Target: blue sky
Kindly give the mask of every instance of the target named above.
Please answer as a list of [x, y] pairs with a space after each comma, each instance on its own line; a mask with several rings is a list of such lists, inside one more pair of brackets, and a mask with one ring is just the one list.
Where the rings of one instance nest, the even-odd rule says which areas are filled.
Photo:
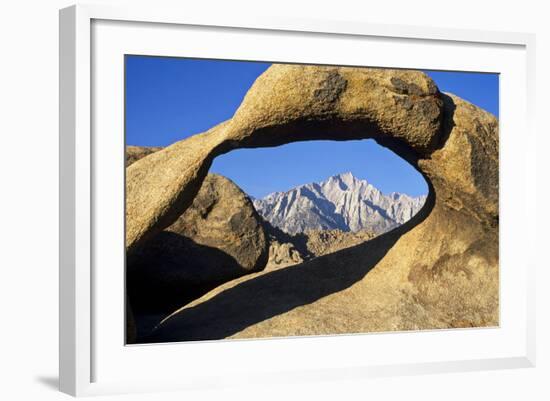
[[[192, 135], [202, 132], [223, 121], [232, 117], [254, 80], [269, 67], [269, 63], [138, 56], [126, 56], [126, 141], [127, 145], [150, 146], [166, 146]], [[295, 143], [273, 148], [245, 149], [236, 150], [216, 158], [210, 170], [230, 178], [246, 192], [255, 197], [262, 197], [272, 192], [288, 190], [298, 185], [325, 179], [334, 174], [350, 171], [359, 178], [365, 179], [385, 193], [396, 191], [416, 195], [427, 193], [427, 186], [423, 178], [406, 162], [392, 152], [378, 145], [372, 140], [342, 142], [328, 141], [318, 141]], [[485, 109], [498, 116], [498, 74], [424, 71], [433, 78], [441, 91], [453, 93]]]

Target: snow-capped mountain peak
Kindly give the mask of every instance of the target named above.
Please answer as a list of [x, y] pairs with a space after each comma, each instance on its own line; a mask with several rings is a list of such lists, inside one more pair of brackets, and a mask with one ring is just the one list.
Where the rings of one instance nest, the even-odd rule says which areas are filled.
[[378, 233], [387, 231], [405, 222], [417, 213], [425, 202], [426, 196], [414, 197], [396, 192], [386, 195], [365, 180], [359, 179], [349, 172], [332, 176], [321, 182], [302, 185], [286, 192], [277, 192], [270, 194], [263, 198], [254, 200], [254, 206], [261, 215], [273, 225], [291, 234], [312, 230], [337, 229], [344, 231], [351, 231], [368, 230]]

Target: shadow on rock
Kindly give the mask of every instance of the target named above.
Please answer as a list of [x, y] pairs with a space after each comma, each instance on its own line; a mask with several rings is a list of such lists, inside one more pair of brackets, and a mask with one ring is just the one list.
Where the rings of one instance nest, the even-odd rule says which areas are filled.
[[206, 293], [221, 284], [246, 273], [241, 266], [233, 257], [218, 249], [199, 244], [187, 237], [164, 230], [137, 252], [128, 260], [127, 277], [127, 289], [135, 320], [138, 333], [138, 337], [147, 332], [171, 312]]
[[151, 335], [143, 339], [142, 343], [224, 339], [254, 324], [284, 313], [300, 306], [309, 304], [331, 294], [344, 290], [360, 280], [384, 257], [401, 236], [423, 221], [430, 213], [434, 206], [435, 194], [430, 184], [430, 193], [422, 210], [405, 224], [391, 231], [359, 245], [300, 264], [262, 274], [227, 289], [195, 306], [182, 309], [163, 322]]

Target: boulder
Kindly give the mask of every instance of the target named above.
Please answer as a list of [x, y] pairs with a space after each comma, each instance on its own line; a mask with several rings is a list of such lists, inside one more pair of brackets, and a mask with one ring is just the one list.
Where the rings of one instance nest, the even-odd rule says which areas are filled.
[[430, 192], [422, 210], [404, 225], [363, 243], [286, 268], [256, 273], [225, 283], [170, 315], [147, 341], [172, 341], [300, 335], [491, 326], [498, 326], [498, 120], [491, 114], [454, 96], [441, 93], [429, 77], [418, 71], [317, 66], [273, 65], [251, 87], [233, 118], [202, 134], [185, 139], [134, 163], [127, 170], [127, 251], [130, 256], [141, 245], [172, 224], [193, 203], [213, 159], [217, 156], [237, 148], [271, 146], [297, 141], [322, 139], [343, 140], [372, 138], [412, 164], [426, 179]]
[[284, 267], [304, 262], [304, 257], [294, 245], [294, 244], [289, 242], [281, 243], [275, 240], [270, 242], [269, 255], [268, 263], [266, 267], [268, 269], [274, 269]]
[[128, 259], [127, 279], [129, 296], [136, 313], [143, 311], [169, 311], [222, 283], [251, 272], [263, 269], [267, 265], [269, 247], [260, 218], [247, 195], [240, 190], [231, 180], [216, 174], [208, 174], [192, 204], [175, 222], [135, 251]]

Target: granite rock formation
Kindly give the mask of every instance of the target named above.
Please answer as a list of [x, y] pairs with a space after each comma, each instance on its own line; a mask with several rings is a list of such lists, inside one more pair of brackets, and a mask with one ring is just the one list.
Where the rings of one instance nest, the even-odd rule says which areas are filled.
[[270, 269], [284, 267], [297, 264], [304, 262], [305, 258], [304, 254], [291, 242], [285, 242], [281, 243], [277, 240], [273, 240], [270, 244], [268, 264], [266, 265], [266, 269]]
[[232, 118], [202, 134], [181, 141], [136, 162], [127, 168], [127, 251], [130, 256], [151, 238], [172, 224], [193, 203], [214, 157], [237, 148], [275, 146], [294, 141], [322, 139], [342, 140], [371, 138], [398, 154], [421, 172], [429, 185], [430, 192], [422, 210], [402, 226], [358, 245], [285, 268], [253, 274], [225, 283], [175, 312], [164, 321], [147, 341], [162, 341], [362, 332], [498, 325], [498, 120], [490, 114], [454, 96], [441, 93], [430, 78], [418, 71], [290, 65], [274, 65], [258, 78]]
[[354, 232], [344, 232], [338, 229], [330, 230], [310, 230], [305, 233], [289, 234], [265, 222], [264, 224], [269, 240], [270, 246], [268, 263], [266, 267], [267, 270], [294, 265], [321, 256], [354, 246], [374, 238], [377, 234], [371, 231], [365, 230]]
[[[155, 315], [157, 320], [179, 306], [205, 293], [218, 285], [245, 274], [263, 269], [267, 263], [269, 248], [261, 217], [256, 212], [249, 198], [230, 179], [214, 174], [209, 174], [205, 178], [199, 191], [192, 204], [175, 222], [151, 239], [128, 257], [127, 282], [128, 293], [140, 336], [146, 330], [143, 326], [143, 314]], [[127, 165], [161, 149], [160, 148], [127, 147]]]
[[135, 310], [170, 310], [177, 305], [190, 300], [220, 284], [245, 274], [263, 269], [268, 261], [269, 245], [261, 221], [250, 200], [236, 185], [227, 178], [214, 174], [208, 174], [191, 206], [175, 222], [142, 246], [128, 258], [127, 276], [130, 299]]

